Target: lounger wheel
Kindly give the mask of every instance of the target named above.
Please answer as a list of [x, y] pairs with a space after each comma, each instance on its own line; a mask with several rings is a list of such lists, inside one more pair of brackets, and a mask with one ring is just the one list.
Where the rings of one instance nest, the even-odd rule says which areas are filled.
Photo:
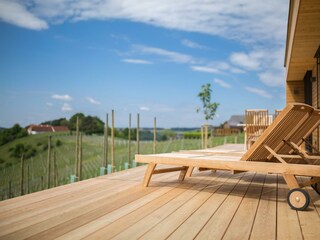
[[[320, 184], [318, 183], [313, 183], [315, 184], [311, 184], [311, 186], [320, 196]], [[312, 176], [311, 181], [313, 178]]]
[[287, 201], [290, 207], [295, 210], [301, 211], [306, 209], [309, 205], [310, 201], [310, 197], [306, 190], [298, 188], [294, 188], [296, 189], [291, 189], [288, 193], [287, 197]]

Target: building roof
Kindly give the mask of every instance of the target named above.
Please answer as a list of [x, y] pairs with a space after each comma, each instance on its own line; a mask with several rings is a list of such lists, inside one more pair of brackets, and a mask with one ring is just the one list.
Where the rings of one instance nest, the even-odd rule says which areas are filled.
[[68, 127], [64, 126], [59, 126], [43, 125], [31, 125], [27, 127], [28, 131], [39, 132], [64, 132], [69, 131]]
[[245, 116], [243, 115], [232, 115], [228, 121], [228, 125], [231, 127], [237, 127], [240, 125], [238, 124], [243, 124], [245, 121]]

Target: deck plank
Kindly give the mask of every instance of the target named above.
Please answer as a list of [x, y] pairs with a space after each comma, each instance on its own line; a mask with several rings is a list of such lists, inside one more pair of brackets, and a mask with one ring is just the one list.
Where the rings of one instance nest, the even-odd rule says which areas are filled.
[[224, 184], [220, 186], [214, 194], [195, 212], [184, 222], [167, 238], [169, 239], [194, 239], [198, 233], [208, 221], [210, 218], [225, 200], [230, 192], [234, 189], [236, 185], [240, 180], [243, 174], [232, 175], [229, 173], [224, 179], [220, 178], [219, 181], [224, 182]]
[[[231, 222], [222, 239], [249, 239], [256, 214], [263, 186], [265, 179], [265, 174], [256, 174], [245, 195]], [[246, 219], [246, 221], [243, 220]]]
[[[320, 196], [310, 187], [306, 188], [311, 198], [310, 208], [303, 212], [291, 210], [286, 201], [288, 189], [281, 175], [273, 174], [257, 174], [253, 172], [234, 174], [228, 171], [200, 171], [195, 170], [193, 175], [182, 182], [178, 180], [179, 172], [153, 175], [150, 187], [146, 188], [142, 186], [146, 165], [136, 168], [51, 189], [0, 202], [0, 239], [101, 239], [208, 239], [317, 239], [320, 234], [320, 228], [316, 227], [320, 222]], [[240, 149], [238, 145], [234, 148], [230, 145], [218, 148], [216, 153], [230, 151], [230, 158], [234, 157]], [[214, 150], [204, 150], [204, 155], [211, 154]], [[169, 167], [160, 164], [157, 168]], [[202, 151], [195, 151], [196, 156]], [[228, 159], [228, 154], [223, 155]]]
[[143, 219], [123, 231], [111, 239], [136, 239], [140, 237], [147, 231], [160, 222], [168, 216], [175, 211], [189, 200], [191, 199], [207, 186], [201, 182], [201, 176], [198, 183], [180, 195], [163, 206], [159, 208]]
[[269, 240], [276, 239], [276, 231], [277, 205], [276, 200], [277, 202], [277, 175], [271, 174], [273, 175], [267, 175], [263, 188], [257, 212], [251, 233], [250, 239], [257, 240]]
[[247, 173], [241, 180], [228, 196], [223, 203], [210, 219], [204, 226], [195, 239], [221, 239], [223, 236], [234, 216], [234, 215], [238, 208], [251, 182], [255, 175], [254, 173]]
[[288, 188], [286, 185], [282, 176], [278, 176], [278, 185], [277, 208], [277, 238], [280, 239], [303, 239], [303, 238], [299, 222], [297, 211], [291, 210], [286, 201], [286, 197], [288, 192]]
[[[214, 192], [218, 190], [229, 178], [225, 177], [223, 181], [216, 181], [221, 177], [228, 175], [225, 172], [213, 179], [213, 182], [207, 186], [194, 197], [187, 202], [162, 221], [161, 221], [139, 239], [163, 239], [167, 238], [170, 234], [184, 222], [196, 211], [212, 196]], [[229, 175], [230, 178], [230, 174]]]

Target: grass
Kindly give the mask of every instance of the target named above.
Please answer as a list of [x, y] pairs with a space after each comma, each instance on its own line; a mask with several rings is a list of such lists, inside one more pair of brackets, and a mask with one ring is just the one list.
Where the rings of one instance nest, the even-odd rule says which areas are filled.
[[[29, 193], [39, 191], [45, 189], [47, 185], [47, 157], [48, 153], [46, 147], [48, 139], [48, 135], [44, 134], [30, 136], [16, 140], [0, 147], [0, 200], [9, 198], [9, 185], [11, 185], [10, 197], [20, 196], [20, 175], [21, 171], [20, 164], [20, 159], [11, 156], [13, 148], [20, 143], [36, 149], [36, 155], [25, 160], [24, 180], [25, 184], [25, 193]], [[70, 135], [52, 134], [52, 152], [55, 152], [58, 172], [58, 185], [70, 183], [70, 176], [75, 174], [75, 136]], [[86, 179], [99, 176], [100, 172], [100, 168], [103, 164], [103, 136], [83, 136], [83, 174], [82, 179]], [[167, 141], [157, 142], [156, 149], [157, 153], [173, 152], [173, 151], [198, 149], [202, 147], [199, 139], [172, 139]], [[128, 141], [121, 139], [115, 139], [115, 171], [120, 171], [125, 169], [125, 163], [128, 163]], [[238, 136], [220, 137], [215, 137], [211, 143], [210, 147], [221, 145], [225, 143], [234, 143], [236, 139], [237, 143], [244, 143], [243, 134]], [[153, 141], [140, 141], [140, 154], [149, 154], [153, 153]], [[136, 142], [132, 140], [131, 151], [131, 158], [133, 159], [136, 152]], [[51, 182], [53, 185], [53, 163], [51, 166]], [[61, 146], [55, 146], [58, 139], [62, 143]], [[111, 151], [109, 150], [108, 158], [110, 164], [111, 158]], [[109, 142], [110, 149], [111, 142]]]

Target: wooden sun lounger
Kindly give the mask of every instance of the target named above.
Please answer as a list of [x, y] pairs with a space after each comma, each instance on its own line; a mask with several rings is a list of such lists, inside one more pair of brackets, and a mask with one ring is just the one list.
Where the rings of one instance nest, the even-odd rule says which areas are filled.
[[[310, 134], [320, 123], [320, 111], [316, 110], [311, 106], [303, 104], [290, 104], [283, 110], [275, 120], [245, 154], [237, 153], [227, 154], [219, 152], [210, 154], [209, 149], [203, 153], [194, 151], [189, 152], [146, 155], [136, 155], [136, 162], [148, 163], [148, 166], [143, 183], [144, 187], [149, 185], [152, 175], [162, 173], [176, 171], [180, 171], [179, 179], [182, 180], [186, 177], [187, 172], [191, 173], [194, 167], [205, 169], [215, 169], [237, 171], [249, 171], [265, 173], [272, 173], [281, 174], [284, 178], [290, 190], [287, 197], [288, 204], [295, 210], [303, 210], [307, 208], [310, 202], [309, 194], [302, 188], [311, 185], [320, 195], [320, 165], [317, 163], [320, 157], [314, 156], [310, 156], [298, 147], [303, 143], [303, 138]], [[298, 183], [296, 176], [305, 176], [312, 177], [310, 181]], [[157, 164], [173, 165], [177, 167], [161, 169], [156, 169]]]

